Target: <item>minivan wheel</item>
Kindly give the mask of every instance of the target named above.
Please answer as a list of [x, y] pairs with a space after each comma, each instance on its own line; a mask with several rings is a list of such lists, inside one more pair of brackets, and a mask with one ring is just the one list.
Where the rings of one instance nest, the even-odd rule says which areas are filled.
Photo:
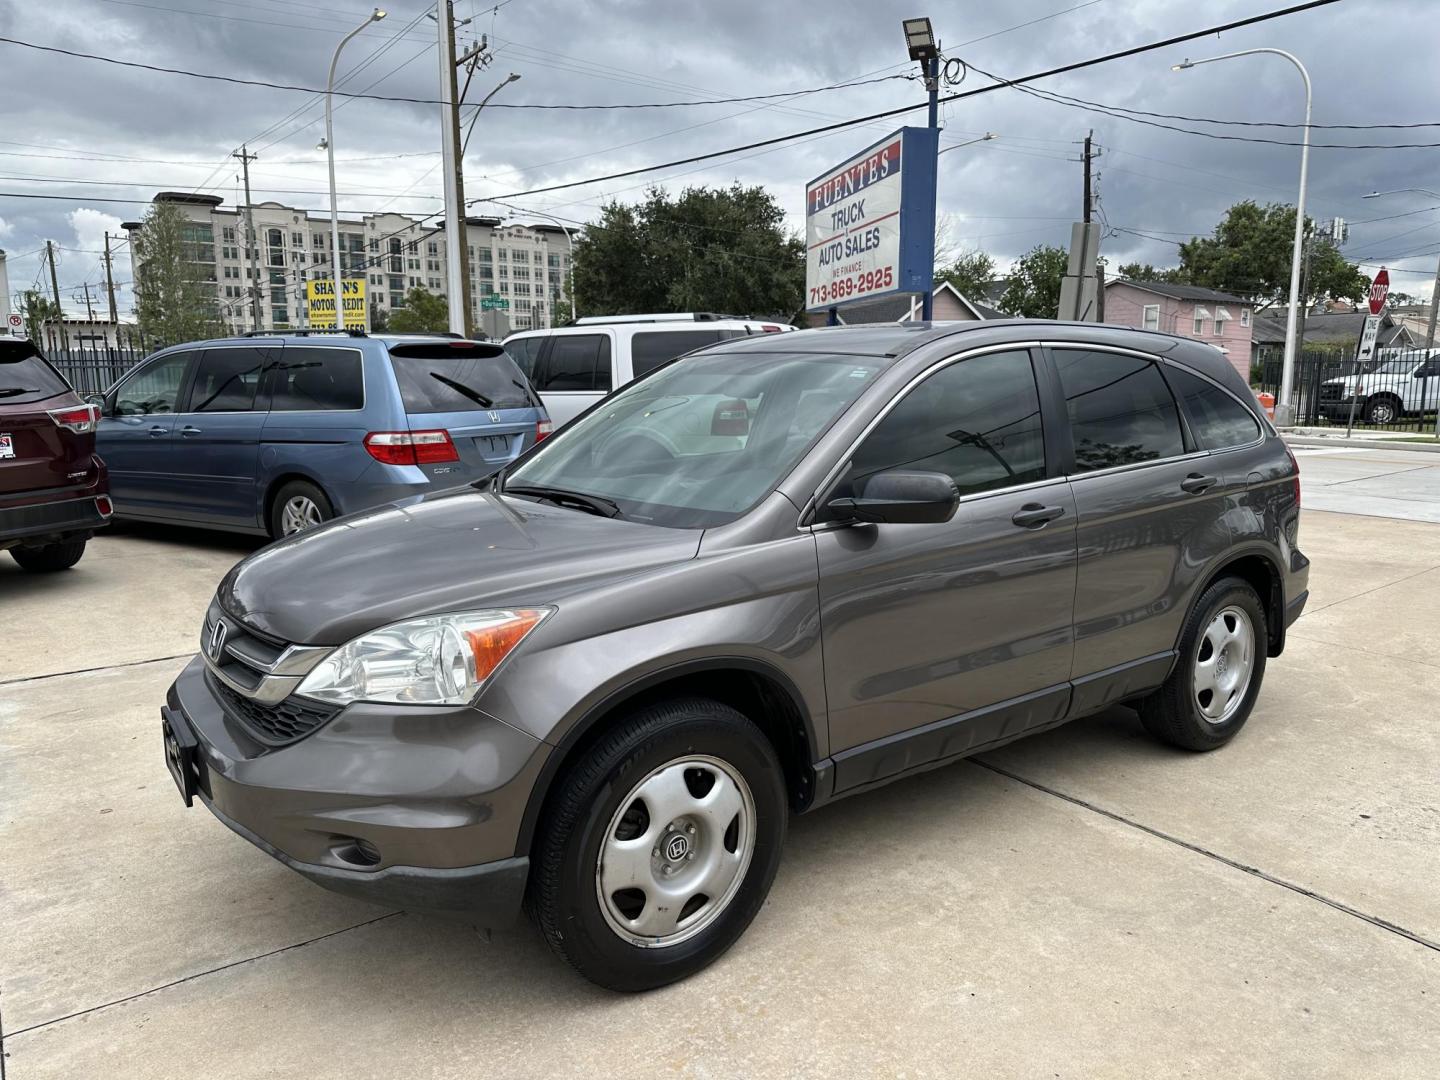
[[778, 868], [788, 812], [783, 771], [769, 740], [740, 712], [707, 698], [686, 698], [654, 703], [624, 720], [557, 781], [555, 804], [547, 810], [532, 866], [530, 908], [550, 946], [586, 978], [609, 989], [632, 992], [663, 986], [695, 973], [715, 960], [738, 939], [760, 909]]
[[31, 572], [55, 572], [71, 568], [81, 559], [86, 547], [87, 539], [80, 539], [60, 542], [38, 547], [14, 547], [11, 551], [12, 556], [22, 569]]
[[278, 539], [319, 525], [334, 516], [333, 508], [324, 493], [315, 485], [307, 481], [297, 480], [285, 484], [277, 493], [271, 502], [269, 526], [272, 538]]
[[1254, 589], [1242, 579], [1227, 577], [1212, 584], [1202, 595], [1186, 623], [1175, 668], [1162, 688], [1141, 701], [1137, 707], [1145, 727], [1156, 737], [1181, 748], [1199, 751], [1214, 750], [1231, 740], [1244, 725], [1256, 701], [1263, 677], [1267, 652], [1265, 612]]

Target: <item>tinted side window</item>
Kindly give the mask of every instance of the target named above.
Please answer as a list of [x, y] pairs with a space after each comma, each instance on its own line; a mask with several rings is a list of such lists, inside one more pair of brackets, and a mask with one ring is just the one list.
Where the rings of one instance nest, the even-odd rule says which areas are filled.
[[362, 356], [357, 350], [301, 346], [291, 346], [283, 349], [278, 363], [273, 365], [270, 386], [270, 411], [357, 410], [362, 408], [364, 400]]
[[527, 379], [533, 379], [535, 366], [546, 338], [542, 336], [511, 340], [504, 345], [505, 350]]
[[239, 347], [207, 350], [201, 355], [192, 384], [187, 412], [232, 412], [253, 410], [262, 373], [268, 360], [280, 351], [273, 347]]
[[1115, 353], [1062, 349], [1053, 353], [1066, 401], [1078, 473], [1176, 456], [1185, 452], [1178, 407], [1154, 361]]
[[115, 411], [117, 415], [136, 415], [174, 412], [188, 362], [195, 356], [195, 352], [178, 352], [153, 361], [142, 367], [120, 385], [116, 392]]
[[1172, 366], [1166, 369], [1166, 377], [1184, 402], [1194, 433], [1204, 448], [1213, 450], [1243, 445], [1254, 441], [1260, 434], [1260, 427], [1253, 415], [1241, 404], [1217, 386], [1191, 373]]
[[607, 391], [611, 388], [610, 367], [610, 343], [608, 335], [576, 335], [562, 334], [555, 337], [539, 390], [558, 391], [564, 390]]
[[676, 357], [700, 347], [720, 340], [722, 332], [714, 330], [689, 330], [685, 331], [638, 332], [632, 337], [631, 349], [633, 376], [637, 378]]
[[962, 495], [1044, 479], [1046, 466], [1038, 394], [1029, 355], [1024, 350], [978, 356], [949, 366], [926, 379], [903, 399], [866, 438], [854, 456], [848, 478], [849, 491], [840, 494], [862, 494], [866, 478], [889, 469], [930, 470], [948, 473], [955, 481]]

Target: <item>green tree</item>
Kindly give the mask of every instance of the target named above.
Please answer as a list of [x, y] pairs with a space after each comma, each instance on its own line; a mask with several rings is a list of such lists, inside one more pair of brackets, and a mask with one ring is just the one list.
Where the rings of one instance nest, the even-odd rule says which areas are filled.
[[937, 271], [934, 276], [934, 285], [948, 283], [969, 300], [984, 302], [987, 284], [995, 278], [995, 264], [993, 259], [981, 250], [960, 253], [950, 265]]
[[564, 299], [558, 299], [553, 303], [552, 320], [552, 326], [562, 326], [572, 321], [574, 316], [571, 303]]
[[[1209, 237], [1196, 237], [1180, 246], [1181, 268], [1189, 282], [1236, 294], [1255, 301], [1259, 311], [1288, 298], [1295, 225], [1295, 207], [1283, 204], [1260, 205], [1247, 199], [1230, 207]], [[1369, 280], [1356, 265], [1350, 263], [1328, 238], [1315, 234], [1313, 220], [1306, 219], [1310, 235], [1310, 270], [1303, 299], [1306, 304], [1320, 298], [1363, 300], [1368, 294]]]
[[632, 206], [613, 201], [602, 208], [600, 217], [574, 245], [574, 288], [587, 313], [608, 314], [678, 311], [710, 311], [737, 314], [796, 314], [804, 307], [804, 241], [786, 233], [783, 209], [764, 188], [736, 185], [723, 189], [687, 188], [675, 199], [662, 188], [651, 188], [642, 202]]
[[1184, 268], [1174, 268], [1158, 269], [1151, 264], [1127, 263], [1118, 268], [1118, 277], [1129, 281], [1152, 281], [1184, 284], [1190, 282]]
[[1038, 245], [1018, 260], [1006, 278], [1006, 286], [998, 305], [1001, 310], [1011, 315], [1030, 318], [1055, 318], [1058, 312], [1061, 283], [1068, 264], [1068, 253], [1064, 248], [1042, 245]]
[[45, 323], [59, 320], [61, 313], [60, 308], [52, 301], [36, 290], [27, 290], [21, 295], [20, 312], [23, 318], [26, 334], [31, 341], [40, 344], [43, 340], [43, 328]]
[[216, 336], [224, 331], [218, 315], [217, 288], [214, 278], [213, 233], [210, 226], [193, 223], [172, 203], [153, 203], [132, 243], [137, 260], [134, 290], [139, 331], [160, 346]]
[[448, 302], [445, 298], [431, 293], [420, 287], [412, 287], [405, 296], [405, 305], [389, 314], [387, 329], [397, 332], [443, 332], [449, 330]]

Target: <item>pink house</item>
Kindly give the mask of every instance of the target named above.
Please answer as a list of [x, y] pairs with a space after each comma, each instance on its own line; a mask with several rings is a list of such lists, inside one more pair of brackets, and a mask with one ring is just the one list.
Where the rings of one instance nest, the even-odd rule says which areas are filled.
[[1107, 283], [1105, 289], [1105, 323], [1152, 330], [1199, 340], [1221, 349], [1238, 372], [1248, 383], [1250, 370], [1253, 306], [1250, 301], [1230, 294], [1202, 287], [1147, 281], [1116, 280]]

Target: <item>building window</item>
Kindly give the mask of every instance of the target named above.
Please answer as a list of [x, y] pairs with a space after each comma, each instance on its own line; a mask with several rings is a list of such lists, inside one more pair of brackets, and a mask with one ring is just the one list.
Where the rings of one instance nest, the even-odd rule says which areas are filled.
[[1206, 309], [1197, 307], [1194, 312], [1193, 319], [1193, 334], [1198, 337], [1204, 336], [1208, 314]]
[[316, 232], [312, 234], [313, 246], [318, 248], [322, 248], [326, 246], [325, 241], [325, 234], [321, 232]]
[[302, 247], [304, 243], [304, 237], [302, 233], [298, 232], [292, 232], [291, 237], [292, 246], [297, 247]]
[[439, 292], [441, 285], [439, 279], [435, 278], [429, 278], [427, 281], [427, 287], [434, 292]]
[[[438, 255], [438, 242], [434, 241], [429, 241], [427, 244], [427, 254], [433, 256]], [[473, 254], [473, 248], [471, 250]]]
[[493, 260], [493, 251], [489, 248], [482, 248], [478, 253], [478, 260], [480, 264], [490, 264]]
[[1143, 307], [1142, 324], [1143, 328], [1149, 330], [1159, 330], [1159, 315], [1160, 309], [1159, 305], [1146, 305]]
[[1240, 318], [1240, 325], [1243, 327], [1249, 327], [1251, 314], [1250, 310], [1246, 308], [1242, 308]]
[[378, 238], [371, 237], [368, 242], [368, 248], [370, 252], [375, 253], [379, 251], [379, 245]]
[[512, 255], [512, 261], [518, 263], [528, 263], [529, 259], [529, 253], [523, 250], [515, 250]]
[[438, 259], [432, 258], [427, 258], [427, 270], [433, 272], [437, 272], [440, 270]]
[[500, 248], [498, 251], [498, 259], [501, 263], [507, 261], [508, 257], [508, 249]]
[[222, 227], [222, 240], [232, 242], [236, 240], [236, 231], [234, 227]]

